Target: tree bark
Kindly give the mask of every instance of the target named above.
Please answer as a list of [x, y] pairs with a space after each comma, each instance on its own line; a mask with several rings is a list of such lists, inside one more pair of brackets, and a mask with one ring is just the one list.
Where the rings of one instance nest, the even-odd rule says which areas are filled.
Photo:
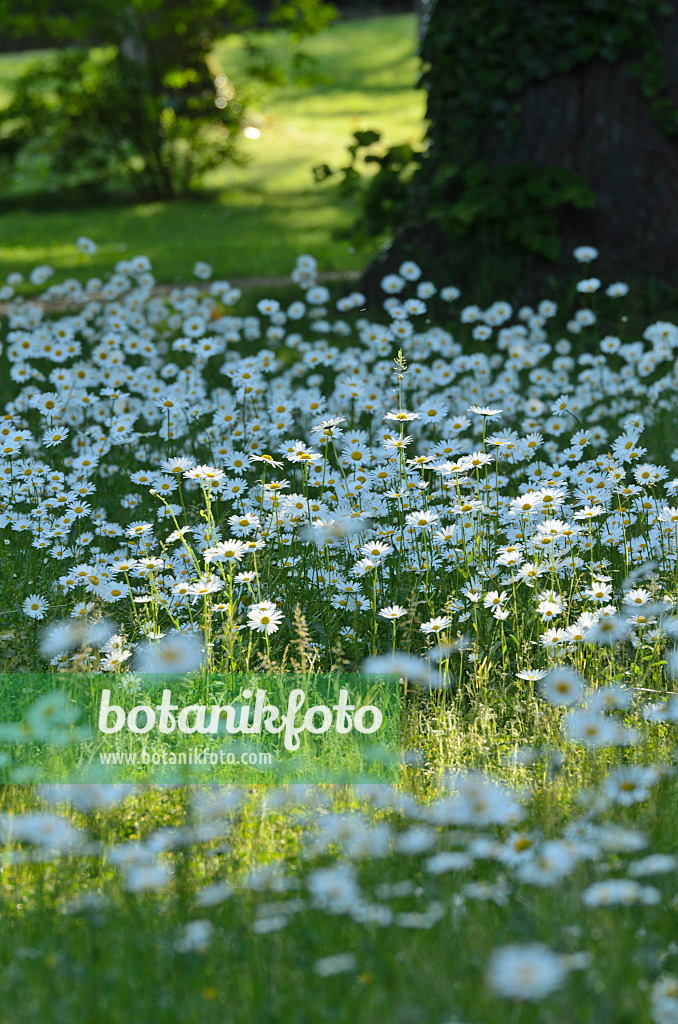
[[[533, 162], [540, 166], [559, 165], [583, 175], [596, 192], [596, 206], [590, 210], [573, 210], [563, 221], [561, 236], [566, 254], [579, 244], [592, 244], [600, 250], [599, 270], [672, 280], [678, 274], [678, 137], [666, 135], [653, 117], [650, 107], [626, 61], [614, 65], [599, 59], [569, 73], [532, 85], [522, 97], [522, 126], [510, 151], [491, 144], [488, 154], [490, 164]], [[668, 63], [671, 98], [678, 110], [678, 16], [664, 25], [663, 40]]]
[[[522, 299], [541, 298], [553, 277], [572, 277], [573, 265], [570, 253], [578, 245], [593, 245], [601, 252], [594, 273], [609, 280], [653, 278], [678, 285], [678, 136], [666, 134], [654, 119], [648, 102], [627, 60], [612, 64], [599, 58], [564, 75], [554, 76], [531, 85], [520, 98], [522, 106], [522, 124], [511, 146], [505, 148], [495, 139], [489, 139], [484, 157], [490, 165], [533, 163], [541, 167], [558, 165], [583, 175], [596, 193], [596, 207], [589, 210], [564, 208], [561, 219], [563, 257], [558, 265], [533, 255], [524, 255]], [[471, 284], [478, 271], [473, 239], [445, 240], [433, 222], [420, 227], [412, 223], [395, 238], [390, 250], [368, 269], [364, 284], [372, 294], [383, 274], [396, 270], [403, 258], [417, 258], [431, 275], [451, 262], [464, 280], [453, 283]], [[678, 14], [663, 22], [661, 37], [667, 62], [670, 96], [678, 111]]]

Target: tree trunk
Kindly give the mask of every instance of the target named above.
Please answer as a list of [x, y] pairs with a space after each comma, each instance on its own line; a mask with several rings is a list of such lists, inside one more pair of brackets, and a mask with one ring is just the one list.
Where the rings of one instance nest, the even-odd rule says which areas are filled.
[[[570, 254], [577, 245], [594, 245], [601, 255], [591, 272], [607, 280], [652, 278], [678, 285], [678, 135], [666, 135], [655, 119], [627, 60], [614, 63], [596, 59], [569, 72], [531, 84], [521, 96], [521, 127], [509, 148], [490, 138], [483, 156], [491, 166], [531, 163], [544, 167], [557, 165], [582, 174], [596, 193], [596, 208], [583, 210], [567, 207], [562, 210], [560, 235], [563, 243], [563, 259], [557, 264], [529, 254], [522, 254], [521, 298], [531, 300], [543, 297], [553, 280], [565, 276], [571, 281], [574, 265]], [[434, 222], [421, 227], [411, 224], [395, 238], [391, 248], [367, 270], [364, 286], [373, 294], [383, 274], [396, 270], [403, 258], [417, 258], [431, 276], [451, 278], [445, 266], [453, 266], [457, 279], [452, 282], [472, 289], [479, 272], [477, 239], [444, 240]], [[678, 14], [665, 21], [660, 34], [667, 60], [670, 97], [678, 111]]]
[[[510, 150], [491, 145], [488, 154], [490, 164], [532, 162], [540, 166], [559, 165], [583, 175], [596, 193], [596, 206], [590, 210], [576, 210], [563, 219], [561, 236], [566, 254], [579, 244], [592, 244], [601, 252], [596, 267], [604, 272], [675, 280], [678, 270], [678, 137], [666, 135], [654, 119], [638, 81], [626, 63], [611, 64], [599, 59], [569, 73], [531, 86], [522, 97], [522, 126]], [[664, 27], [663, 40], [667, 57], [671, 97], [678, 110], [678, 17], [674, 16]]]

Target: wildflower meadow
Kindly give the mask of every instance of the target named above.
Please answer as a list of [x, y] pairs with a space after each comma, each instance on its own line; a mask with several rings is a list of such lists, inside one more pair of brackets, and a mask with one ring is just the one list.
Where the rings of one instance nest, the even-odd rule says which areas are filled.
[[[628, 284], [595, 277], [597, 251], [583, 243], [574, 251], [568, 299], [519, 307], [503, 296], [484, 309], [444, 277], [429, 282], [414, 261], [383, 277], [381, 305], [322, 282], [313, 255], [300, 255], [292, 272], [297, 295], [252, 300], [199, 261], [191, 284], [160, 291], [145, 255], [119, 261], [106, 276], [50, 282], [51, 266], [10, 274], [0, 292], [5, 389], [0, 444], [3, 587], [0, 712], [0, 1024], [144, 1021], [443, 1024], [678, 1023], [678, 782], [676, 778], [678, 587], [678, 325], [663, 320], [637, 327], [625, 312]], [[148, 705], [148, 677], [170, 680], [191, 707], [213, 705], [222, 691], [242, 707], [257, 689], [285, 679], [339, 679], [358, 674], [370, 693], [384, 680], [395, 680], [399, 762], [391, 779], [284, 783], [262, 771], [189, 786], [170, 773], [158, 782], [38, 776], [36, 765], [65, 755], [79, 728], [75, 680], [112, 706]], [[97, 245], [83, 236], [79, 249], [94, 258]], [[28, 681], [36, 675], [44, 688], [34, 701]], [[21, 760], [32, 744], [38, 760]]]

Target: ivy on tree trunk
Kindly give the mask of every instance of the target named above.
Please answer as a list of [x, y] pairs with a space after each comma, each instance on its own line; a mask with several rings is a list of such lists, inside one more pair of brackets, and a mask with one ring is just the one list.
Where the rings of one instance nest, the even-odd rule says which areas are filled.
[[410, 185], [407, 218], [396, 227], [393, 243], [367, 273], [365, 285], [372, 289], [405, 258], [416, 258], [428, 272], [473, 287], [481, 275], [489, 298], [509, 286], [535, 298], [557, 278], [565, 256], [578, 244], [592, 244], [600, 250], [599, 271], [671, 280], [678, 270], [678, 6], [665, 0], [588, 0], [576, 6], [567, 0], [477, 0], [471, 6], [456, 0], [433, 0], [421, 49], [424, 66], [421, 83], [427, 91], [428, 149]]

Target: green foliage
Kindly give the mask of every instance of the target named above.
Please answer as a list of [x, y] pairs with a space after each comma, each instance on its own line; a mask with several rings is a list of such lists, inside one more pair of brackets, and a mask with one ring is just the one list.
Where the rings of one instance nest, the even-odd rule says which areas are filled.
[[[400, 223], [407, 217], [409, 204], [409, 188], [414, 173], [421, 163], [421, 152], [406, 143], [393, 146], [381, 153], [376, 150], [381, 140], [381, 133], [373, 129], [354, 132], [354, 142], [347, 147], [350, 158], [348, 164], [334, 171], [325, 163], [313, 167], [314, 179], [318, 184], [338, 174], [340, 191], [346, 195], [358, 198], [361, 210], [359, 218], [345, 234], [349, 236], [359, 245], [364, 245]], [[376, 167], [376, 173], [365, 173], [368, 167]], [[357, 165], [361, 158], [363, 163], [362, 170]]]
[[[361, 197], [361, 216], [355, 228], [359, 238], [373, 230], [382, 233], [433, 220], [451, 239], [467, 235], [479, 228], [498, 227], [503, 241], [554, 261], [560, 256], [559, 218], [566, 207], [586, 208], [595, 205], [595, 195], [582, 176], [558, 168], [526, 163], [488, 167], [488, 148], [509, 154], [522, 120], [521, 96], [532, 83], [565, 74], [597, 58], [612, 63], [627, 59], [656, 121], [668, 135], [678, 134], [678, 113], [669, 95], [666, 63], [660, 31], [663, 21], [675, 12], [676, 4], [662, 0], [589, 0], [578, 6], [564, 0], [512, 0], [499, 6], [491, 0], [481, 0], [469, 6], [454, 0], [438, 0], [433, 6], [420, 53], [425, 64], [419, 83], [427, 90], [428, 148], [424, 154], [412, 154], [411, 161], [418, 164], [415, 174], [393, 173], [391, 166], [381, 166], [376, 176], [360, 183], [354, 159], [343, 171], [344, 181]], [[329, 176], [328, 168], [315, 174], [318, 181]]]
[[[506, 242], [517, 244], [554, 262], [561, 257], [561, 243], [559, 233], [561, 207], [591, 208], [595, 203], [595, 194], [581, 175], [558, 166], [543, 169], [531, 164], [510, 164], [492, 168], [482, 159], [462, 170], [456, 166], [443, 168], [439, 180], [445, 184], [445, 201], [431, 206], [429, 216], [439, 223], [450, 237], [464, 237], [479, 228], [493, 225], [499, 228]], [[334, 171], [325, 162], [312, 169], [317, 184], [338, 175], [341, 193], [359, 198], [361, 214], [347, 234], [360, 246], [406, 222], [410, 211], [410, 196], [413, 177], [422, 164], [422, 153], [407, 144], [394, 145], [381, 154], [374, 151], [381, 140], [380, 132], [369, 130], [354, 132], [354, 141], [348, 148], [350, 163]], [[370, 165], [377, 167], [376, 174], [365, 173]], [[361, 155], [363, 163], [362, 171], [356, 166]]]
[[526, 249], [554, 261], [561, 257], [561, 244], [559, 233], [559, 208], [565, 205], [585, 208], [594, 206], [595, 195], [582, 176], [559, 166], [543, 169], [531, 164], [511, 164], [491, 168], [484, 160], [471, 165], [459, 177], [459, 198], [454, 202], [434, 207], [431, 212], [449, 234], [457, 237], [467, 235], [480, 225], [493, 224], [500, 228], [506, 241], [518, 243]]
[[[468, 8], [452, 0], [437, 0], [422, 46], [424, 69], [420, 82], [428, 92], [429, 149], [413, 188], [413, 204], [417, 217], [438, 217], [442, 208], [452, 204], [451, 220], [506, 219], [511, 206], [515, 220], [504, 236], [551, 259], [557, 258], [557, 207], [566, 202], [580, 207], [593, 205], [593, 196], [583, 180], [568, 179], [551, 169], [515, 167], [513, 173], [503, 168], [485, 173], [480, 187], [474, 168], [481, 167], [489, 145], [497, 144], [508, 153], [521, 125], [521, 96], [530, 85], [554, 76], [564, 75], [598, 58], [613, 64], [627, 58], [655, 118], [667, 134], [678, 133], [678, 113], [669, 98], [667, 72], [660, 31], [663, 20], [675, 12], [675, 4], [664, 0], [590, 0], [574, 7], [568, 0], [513, 0], [499, 8], [489, 0], [481, 0]], [[459, 196], [459, 168], [465, 188]]]
[[421, 54], [426, 66], [419, 83], [427, 90], [432, 164], [436, 171], [442, 164], [453, 162], [465, 165], [473, 161], [492, 136], [509, 147], [520, 125], [520, 96], [529, 85], [555, 75], [563, 75], [599, 57], [612, 64], [629, 57], [642, 89], [664, 130], [674, 135], [678, 130], [677, 112], [669, 101], [667, 71], [660, 35], [661, 22], [675, 12], [675, 3], [659, 0], [591, 0], [575, 6], [567, 0], [512, 0], [499, 8], [489, 0], [480, 0], [469, 8], [451, 0], [438, 0], [432, 12]]
[[6, 176], [28, 163], [36, 186], [46, 191], [98, 187], [109, 182], [124, 181], [139, 197], [159, 197], [185, 193], [198, 176], [233, 154], [232, 146], [242, 122], [242, 110], [232, 104], [221, 110], [215, 107], [223, 92], [223, 85], [190, 68], [168, 72], [163, 78], [163, 90], [157, 94], [145, 87], [139, 66], [122, 58], [114, 46], [103, 49], [70, 49], [36, 65], [20, 78], [13, 100], [3, 114], [0, 156]]
[[[137, 197], [158, 199], [186, 193], [206, 171], [234, 157], [234, 142], [244, 122], [244, 106], [228, 78], [216, 68], [210, 52], [216, 39], [227, 32], [256, 27], [260, 16], [257, 7], [248, 0], [202, 0], [185, 4], [171, 0], [134, 0], [122, 7], [99, 0], [87, 0], [74, 6], [67, 23], [63, 23], [64, 4], [54, 13], [48, 3], [36, 5], [31, 18], [13, 18], [0, 10], [8, 34], [41, 32], [57, 41], [66, 34], [71, 47], [29, 69], [18, 81], [14, 98], [0, 119], [0, 160], [6, 176], [28, 161], [42, 169], [42, 187], [52, 189], [99, 186], [123, 180]], [[273, 2], [265, 13], [273, 25], [284, 26], [296, 40], [324, 26], [335, 12], [324, 0]], [[249, 73], [273, 81], [280, 79], [282, 69], [257, 58], [253, 45]], [[297, 54], [296, 67], [300, 74], [308, 74], [302, 56]]]
[[123, 3], [107, 4], [99, 0], [35, 0], [21, 8], [4, 0], [0, 4], [0, 28], [5, 36], [15, 39], [38, 37], [59, 44], [76, 42], [105, 43], [142, 32], [148, 41], [161, 41], [164, 55], [156, 54], [162, 59], [169, 60], [211, 45], [214, 38], [227, 32], [242, 31], [260, 26], [267, 21], [273, 26], [284, 27], [300, 38], [324, 28], [336, 14], [332, 5], [324, 0], [188, 0], [127, 0]]

